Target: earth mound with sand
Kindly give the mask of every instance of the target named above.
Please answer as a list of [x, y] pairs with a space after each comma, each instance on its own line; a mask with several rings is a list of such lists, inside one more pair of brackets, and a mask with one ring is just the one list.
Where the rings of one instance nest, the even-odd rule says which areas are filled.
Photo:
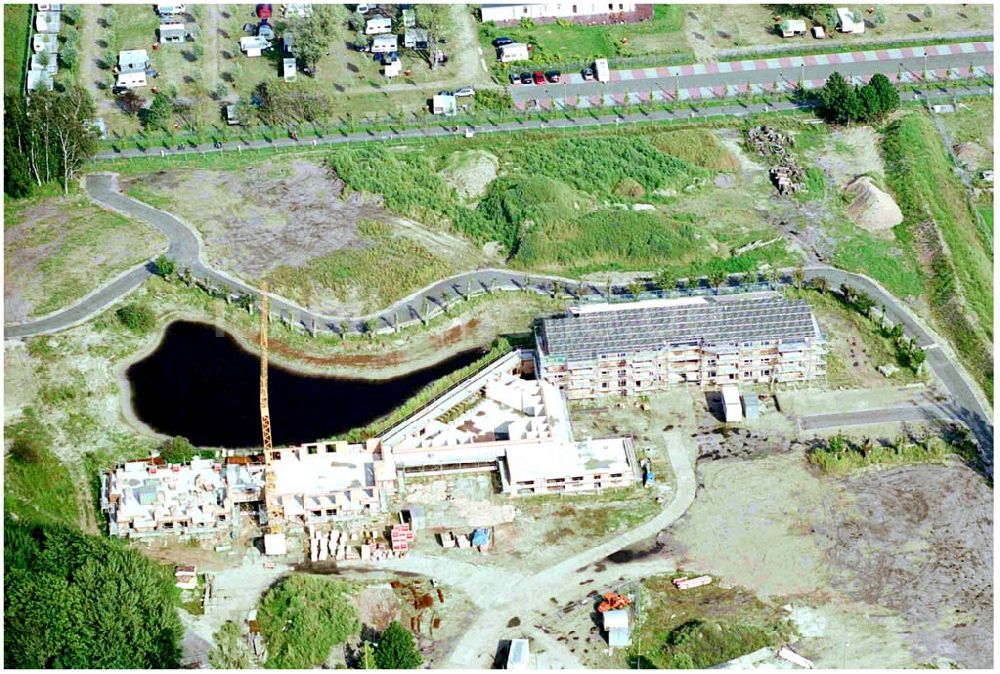
[[970, 142], [956, 144], [953, 149], [957, 160], [961, 164], [966, 168], [973, 170], [990, 164], [991, 156], [991, 152], [977, 143]]
[[903, 216], [899, 207], [890, 195], [879, 189], [868, 176], [860, 176], [846, 185], [845, 191], [854, 197], [847, 210], [849, 215], [856, 224], [869, 231], [875, 232], [889, 230], [902, 222]]

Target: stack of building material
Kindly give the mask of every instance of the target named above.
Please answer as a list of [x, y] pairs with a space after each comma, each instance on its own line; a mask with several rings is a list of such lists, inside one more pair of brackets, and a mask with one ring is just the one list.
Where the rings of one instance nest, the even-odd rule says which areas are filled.
[[813, 668], [813, 664], [810, 660], [799, 655], [786, 646], [782, 646], [777, 653], [777, 656], [788, 661], [807, 669]]
[[789, 135], [768, 126], [756, 126], [747, 131], [747, 144], [752, 151], [768, 160], [771, 165], [768, 175], [780, 194], [793, 194], [801, 189], [805, 181], [805, 172], [797, 163], [787, 149], [793, 142]]
[[180, 565], [175, 568], [175, 586], [181, 589], [189, 589], [194, 590], [197, 586], [197, 579], [196, 566], [192, 565]]
[[407, 523], [393, 525], [391, 532], [391, 544], [393, 552], [407, 552], [415, 537], [414, 532]]
[[708, 575], [705, 575], [694, 578], [681, 577], [673, 580], [674, 585], [679, 589], [685, 590], [706, 585], [712, 583], [712, 577]]
[[440, 538], [442, 547], [447, 548], [451, 548], [455, 547], [456, 543], [456, 539], [451, 531], [447, 531], [440, 534]]
[[468, 536], [464, 534], [460, 534], [456, 536], [457, 548], [468, 548], [472, 545]]

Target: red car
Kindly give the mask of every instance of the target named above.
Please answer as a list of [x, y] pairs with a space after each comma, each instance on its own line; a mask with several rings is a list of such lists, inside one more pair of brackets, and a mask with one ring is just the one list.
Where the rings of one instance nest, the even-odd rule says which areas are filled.
[[538, 85], [545, 84], [546, 80], [545, 75], [542, 71], [536, 71], [533, 75], [534, 84]]

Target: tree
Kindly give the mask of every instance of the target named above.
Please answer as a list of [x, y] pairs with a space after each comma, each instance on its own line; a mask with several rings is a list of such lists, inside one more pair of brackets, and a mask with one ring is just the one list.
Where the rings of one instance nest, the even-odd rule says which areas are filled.
[[845, 124], [860, 117], [861, 104], [856, 91], [844, 78], [839, 72], [834, 72], [819, 91], [820, 111], [823, 117], [832, 123]]
[[818, 276], [811, 280], [811, 284], [819, 293], [824, 293], [828, 290], [829, 284], [828, 280], [824, 277]]
[[87, 535], [66, 527], [5, 519], [4, 582], [4, 654], [6, 668], [83, 668], [126, 669], [177, 668], [181, 654], [180, 641], [183, 631], [176, 609], [172, 573], [136, 552], [109, 540]]
[[176, 271], [176, 263], [165, 254], [162, 254], [157, 257], [154, 263], [157, 274], [162, 277], [167, 278], [174, 274]]
[[347, 583], [325, 576], [288, 576], [265, 595], [258, 612], [258, 620], [262, 633], [266, 639], [268, 656], [266, 664], [267, 668], [302, 669], [317, 667], [326, 661], [333, 646], [343, 643], [360, 628], [350, 587]]
[[848, 304], [853, 304], [855, 296], [855, 291], [852, 287], [845, 283], [840, 285], [840, 292], [844, 301]]
[[373, 643], [367, 640], [363, 640], [357, 652], [357, 668], [362, 669], [376, 669], [377, 667], [374, 656], [374, 648]]
[[319, 60], [328, 54], [336, 20], [330, 5], [314, 4], [310, 17], [291, 16], [287, 20], [287, 29], [293, 36], [298, 57], [311, 72], [315, 73]]
[[249, 669], [252, 663], [249, 653], [244, 643], [239, 626], [231, 621], [225, 621], [213, 635], [214, 646], [209, 655], [209, 663], [213, 669]]
[[363, 325], [365, 333], [369, 335], [370, 338], [374, 339], [376, 330], [378, 326], [377, 321], [373, 319], [369, 319], [365, 321]]
[[172, 100], [162, 93], [158, 93], [154, 95], [152, 103], [146, 111], [142, 120], [143, 125], [148, 128], [161, 128], [169, 122], [174, 112], [174, 106]]
[[199, 451], [184, 437], [177, 436], [166, 440], [160, 445], [159, 450], [160, 457], [166, 462], [172, 464], [186, 464], [199, 455]]
[[404, 629], [397, 621], [393, 621], [380, 636], [374, 651], [375, 664], [380, 669], [415, 669], [421, 666], [422, 660], [410, 632]]
[[656, 273], [653, 280], [653, 285], [658, 289], [665, 292], [674, 291], [677, 287], [677, 276], [665, 268]]
[[11, 196], [27, 196], [33, 187], [57, 180], [61, 182], [64, 192], [68, 194], [68, 186], [79, 170], [97, 152], [98, 136], [92, 122], [95, 112], [93, 103], [85, 90], [74, 86], [60, 92], [50, 91], [37, 91], [28, 99], [22, 94], [6, 95], [4, 120], [5, 136], [5, 171], [14, 174], [5, 179], [5, 191]]
[[804, 267], [800, 264], [793, 269], [792, 276], [794, 284], [797, 289], [801, 289], [803, 285], [805, 277], [805, 272]]
[[119, 96], [117, 100], [120, 108], [129, 116], [136, 116], [145, 107], [146, 100], [135, 91], [130, 89]]
[[628, 294], [636, 297], [640, 295], [645, 289], [645, 284], [638, 279], [635, 279], [628, 283]]
[[725, 271], [716, 269], [711, 271], [708, 275], [708, 279], [709, 283], [716, 291], [724, 285], [728, 279], [728, 275]]
[[873, 122], [881, 119], [882, 113], [877, 93], [871, 85], [865, 85], [858, 90], [858, 95], [860, 115], [859, 120], [865, 122]]
[[900, 98], [898, 90], [893, 86], [891, 82], [884, 74], [879, 73], [872, 76], [869, 81], [867, 86], [871, 88], [874, 92], [878, 101], [879, 113], [881, 117], [898, 109], [900, 105]]
[[914, 372], [914, 373], [919, 374], [926, 359], [926, 351], [918, 346], [910, 350], [908, 357], [909, 365]]
[[429, 65], [432, 70], [436, 67], [438, 59], [438, 45], [443, 37], [454, 30], [454, 23], [451, 5], [441, 4], [418, 4], [416, 8], [416, 22], [428, 31], [428, 44], [429, 48], [428, 57]]

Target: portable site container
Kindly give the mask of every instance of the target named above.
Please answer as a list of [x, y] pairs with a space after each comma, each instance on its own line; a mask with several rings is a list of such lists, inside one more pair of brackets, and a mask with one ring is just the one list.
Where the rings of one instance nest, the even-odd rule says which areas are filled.
[[596, 59], [594, 63], [596, 76], [597, 80], [603, 83], [606, 83], [610, 81], [610, 72], [607, 59]]
[[504, 63], [522, 61], [530, 59], [530, 51], [528, 45], [524, 43], [511, 43], [500, 47], [500, 61]]

